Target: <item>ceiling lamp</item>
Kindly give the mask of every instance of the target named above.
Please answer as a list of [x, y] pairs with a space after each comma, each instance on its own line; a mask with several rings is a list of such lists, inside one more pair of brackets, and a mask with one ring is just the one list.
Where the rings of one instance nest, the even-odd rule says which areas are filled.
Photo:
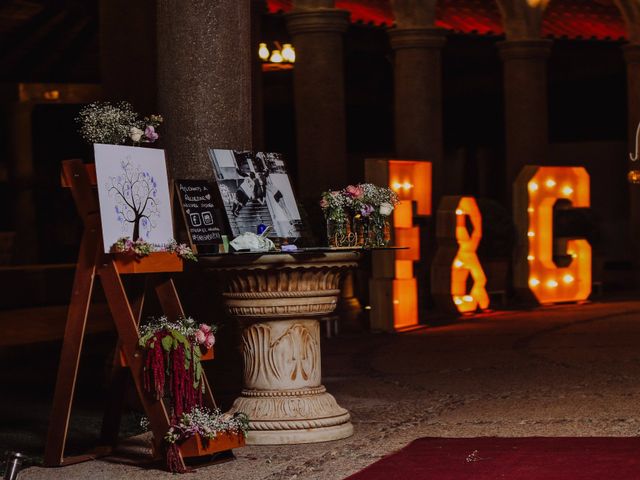
[[274, 42], [274, 48], [270, 51], [266, 43], [264, 42], [259, 44], [258, 55], [262, 62], [262, 70], [266, 71], [285, 70], [292, 69], [296, 59], [296, 55], [294, 47], [289, 42], [281, 45], [278, 41]]

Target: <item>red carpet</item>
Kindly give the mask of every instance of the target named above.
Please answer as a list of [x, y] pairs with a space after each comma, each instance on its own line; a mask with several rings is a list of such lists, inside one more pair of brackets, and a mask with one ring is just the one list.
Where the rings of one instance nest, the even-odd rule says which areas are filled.
[[582, 437], [578, 438], [568, 437], [545, 438], [539, 437], [515, 438], [500, 438], [482, 437], [478, 438], [423, 438], [416, 440], [398, 452], [386, 457], [347, 479], [352, 480], [414, 480], [418, 479], [441, 480], [460, 480], [464, 479], [481, 480], [509, 479], [518, 480], [640, 480], [640, 437]]

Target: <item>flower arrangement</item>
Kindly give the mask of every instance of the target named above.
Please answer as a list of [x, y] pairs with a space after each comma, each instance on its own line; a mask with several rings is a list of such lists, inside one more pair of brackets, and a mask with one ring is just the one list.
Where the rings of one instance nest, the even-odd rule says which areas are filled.
[[134, 241], [127, 237], [121, 237], [113, 244], [110, 250], [113, 253], [122, 253], [134, 255], [139, 258], [145, 257], [151, 254], [153, 250], [153, 246], [141, 238]]
[[156, 247], [140, 238], [134, 241], [127, 237], [122, 237], [114, 243], [110, 249], [111, 253], [121, 253], [133, 255], [138, 258], [142, 258], [147, 256], [154, 252], [164, 252], [173, 253], [184, 260], [197, 261], [197, 258], [191, 249], [185, 244], [178, 244], [175, 240], [171, 240], [162, 247]]
[[[145, 350], [144, 385], [146, 391], [153, 394], [157, 400], [162, 400], [168, 392], [170, 400], [171, 426], [164, 436], [168, 446], [166, 453], [167, 467], [173, 473], [183, 473], [187, 471], [180, 460], [180, 450], [178, 445], [197, 435], [204, 444], [216, 439], [217, 434], [246, 435], [249, 428], [249, 421], [247, 415], [239, 412], [232, 415], [222, 413], [218, 408], [212, 411], [202, 406], [205, 387], [204, 374], [200, 361], [204, 350], [212, 348], [215, 343], [216, 325], [197, 324], [192, 318], [181, 318], [172, 322], [164, 316], [150, 321], [139, 328], [139, 346]], [[142, 419], [141, 426], [146, 430], [149, 426], [149, 419]]]
[[164, 120], [161, 115], [152, 115], [140, 119], [139, 115], [128, 102], [121, 102], [114, 104], [107, 102], [94, 102], [83, 108], [76, 119], [79, 126], [79, 133], [87, 142], [120, 145], [128, 143], [137, 146], [143, 143], [154, 143], [159, 137], [156, 130]]
[[222, 413], [218, 408], [212, 411], [204, 407], [196, 406], [188, 412], [184, 412], [179, 418], [169, 429], [165, 436], [165, 440], [169, 445], [167, 456], [167, 466], [170, 471], [182, 473], [178, 459], [178, 449], [177, 445], [198, 434], [205, 443], [215, 439], [219, 433], [226, 433], [246, 436], [249, 428], [249, 420], [246, 414], [239, 412], [232, 415]]
[[355, 185], [350, 185], [341, 190], [324, 192], [320, 201], [328, 226], [329, 243], [333, 246], [342, 246], [340, 239], [346, 239], [349, 243], [352, 239], [350, 230], [355, 230], [356, 244], [364, 246], [383, 246], [389, 243], [389, 233], [388, 218], [399, 202], [397, 194], [391, 189], [387, 187], [380, 187], [370, 183], [364, 183]]
[[203, 324], [197, 326], [193, 318], [181, 318], [174, 322], [170, 321], [164, 316], [157, 319], [153, 319], [141, 327], [139, 333], [139, 346], [146, 351], [144, 374], [144, 384], [147, 391], [153, 393], [158, 400], [164, 396], [167, 386], [173, 402], [173, 415], [178, 418], [185, 411], [189, 411], [202, 403], [202, 394], [204, 390], [203, 371], [200, 361], [202, 354], [202, 349], [209, 349], [214, 345], [216, 327]]
[[179, 257], [185, 260], [197, 261], [197, 258], [193, 252], [190, 247], [183, 243], [179, 244], [174, 240], [171, 240], [165, 247], [165, 251], [176, 254]]

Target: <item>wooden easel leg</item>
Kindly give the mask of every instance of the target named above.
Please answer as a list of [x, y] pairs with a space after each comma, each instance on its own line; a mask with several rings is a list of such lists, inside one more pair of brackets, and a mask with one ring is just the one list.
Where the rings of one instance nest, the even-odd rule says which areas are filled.
[[73, 291], [69, 307], [53, 402], [45, 450], [44, 462], [45, 466], [59, 466], [63, 464], [65, 446], [83, 341], [94, 281], [97, 243], [97, 229], [95, 225], [91, 226], [87, 225], [80, 247], [78, 263], [74, 278]]
[[[162, 308], [167, 317], [172, 318], [184, 317], [184, 311], [182, 306], [174, 283], [171, 278], [164, 278], [157, 276], [153, 279], [156, 292]], [[205, 375], [204, 377], [205, 389], [203, 397], [204, 405], [210, 409], [216, 409], [216, 404], [209, 383]]]
[[[155, 449], [157, 453], [162, 451], [164, 436], [170, 426], [170, 418], [163, 402], [154, 398], [144, 390], [143, 379], [144, 367], [143, 358], [137, 351], [138, 336], [137, 321], [131, 308], [123, 284], [112, 259], [108, 259], [103, 262], [99, 272], [105, 294], [113, 316], [128, 366], [131, 371], [138, 395], [149, 418], [154, 437]], [[184, 464], [181, 456], [180, 461], [184, 467]]]
[[[129, 375], [127, 368], [121, 365], [121, 343], [119, 340], [116, 345], [111, 374], [109, 380], [109, 398], [107, 401], [100, 435], [101, 443], [113, 447], [117, 444], [124, 404], [127, 390]], [[138, 294], [133, 302], [132, 309], [139, 325], [143, 309], [147, 284], [146, 278], [142, 289]]]

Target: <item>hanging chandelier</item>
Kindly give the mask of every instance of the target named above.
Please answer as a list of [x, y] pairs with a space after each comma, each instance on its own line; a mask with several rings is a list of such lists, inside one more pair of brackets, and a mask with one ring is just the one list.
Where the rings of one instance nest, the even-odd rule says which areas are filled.
[[259, 43], [258, 55], [262, 62], [262, 70], [266, 71], [285, 70], [292, 69], [296, 59], [296, 55], [294, 47], [289, 43], [279, 44], [281, 43], [276, 41], [272, 43], [276, 46], [270, 51], [266, 42]]

